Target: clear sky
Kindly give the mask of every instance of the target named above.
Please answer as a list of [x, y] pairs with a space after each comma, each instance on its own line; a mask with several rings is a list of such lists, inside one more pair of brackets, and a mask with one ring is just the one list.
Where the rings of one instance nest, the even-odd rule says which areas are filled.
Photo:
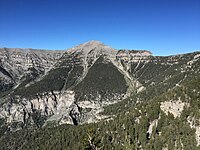
[[192, 52], [196, 50], [200, 50], [200, 0], [0, 0], [0, 47], [36, 48], [47, 49], [67, 49], [76, 45], [92, 40], [98, 40], [114, 48], [119, 49], [123, 48], [128, 49], [146, 49], [152, 51], [156, 55], [166, 55]]

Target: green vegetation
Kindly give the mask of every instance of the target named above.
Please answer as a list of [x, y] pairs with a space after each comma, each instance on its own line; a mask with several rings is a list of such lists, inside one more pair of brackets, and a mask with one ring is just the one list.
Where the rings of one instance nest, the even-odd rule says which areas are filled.
[[28, 70], [30, 73], [26, 75], [21, 79], [22, 83], [18, 86], [18, 88], [22, 88], [33, 81], [39, 77], [40, 77], [41, 74], [44, 74], [44, 72], [39, 70], [37, 70], [33, 67], [34, 68], [29, 68]]
[[55, 68], [49, 71], [47, 75], [45, 75], [40, 81], [34, 82], [36, 83], [29, 85], [31, 86], [25, 87], [17, 88], [12, 95], [19, 95], [23, 97], [29, 97], [34, 96], [41, 93], [53, 91], [59, 91], [63, 88], [66, 78], [67, 80], [68, 72], [69, 72], [71, 68], [69, 67], [58, 67], [60, 68]]
[[108, 96], [115, 94], [123, 94], [126, 92], [127, 88], [126, 82], [123, 75], [122, 75], [112, 63], [105, 60], [104, 59], [103, 57], [100, 57], [92, 67], [91, 67], [83, 81], [78, 84], [75, 88], [76, 98], [78, 100], [84, 100], [87, 95], [88, 100], [89, 99], [93, 99], [100, 96], [98, 94], [102, 95], [101, 96], [100, 99], [111, 98]]
[[[50, 126], [36, 130], [29, 129], [25, 129], [12, 133], [10, 132], [4, 135], [0, 139], [0, 149], [68, 149], [72, 150], [81, 149], [92, 149], [96, 148], [108, 150], [113, 149], [151, 149], [162, 150], [163, 147], [167, 147], [169, 150], [180, 149], [186, 149], [198, 150], [197, 143], [195, 139], [195, 129], [192, 129], [187, 121], [187, 117], [190, 116], [195, 117], [198, 121], [199, 117], [200, 95], [199, 93], [200, 89], [200, 76], [196, 76], [191, 80], [187, 80], [182, 83], [181, 86], [175, 88], [165, 93], [150, 100], [139, 103], [134, 106], [130, 107], [117, 115], [113, 120], [103, 120], [97, 123], [88, 124], [76, 126], [68, 125], [63, 125], [56, 127], [50, 127]], [[185, 108], [180, 117], [174, 118], [172, 114], [167, 115], [160, 110], [160, 103], [164, 101], [174, 100], [178, 100], [179, 98], [184, 102], [190, 103], [190, 107]], [[158, 126], [154, 125], [150, 134], [148, 131], [151, 122], [156, 121]]]
[[66, 85], [65, 89], [67, 89], [73, 86], [74, 86], [77, 81], [77, 78], [78, 80], [81, 76], [83, 72], [83, 67], [81, 66], [75, 65], [77, 66], [74, 66], [72, 70], [70, 72], [69, 76], [68, 76]]

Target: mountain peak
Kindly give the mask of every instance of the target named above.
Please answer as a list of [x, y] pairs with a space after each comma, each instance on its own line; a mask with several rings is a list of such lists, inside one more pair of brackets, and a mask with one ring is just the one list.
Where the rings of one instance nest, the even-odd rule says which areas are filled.
[[117, 52], [116, 50], [111, 47], [106, 45], [99, 41], [95, 40], [92, 40], [87, 42], [74, 47], [68, 50], [68, 52], [72, 53], [75, 52], [81, 52], [83, 54], [87, 54], [92, 51], [94, 51], [96, 53], [112, 54], [116, 54]]
[[97, 40], [92, 40], [85, 43], [86, 44], [102, 44], [105, 45], [103, 43]]
[[110, 47], [101, 42], [96, 40], [92, 40], [87, 42], [86, 42], [80, 45], [85, 46], [91, 46], [100, 47], [98, 46], [103, 47], [101, 46], [106, 47]]

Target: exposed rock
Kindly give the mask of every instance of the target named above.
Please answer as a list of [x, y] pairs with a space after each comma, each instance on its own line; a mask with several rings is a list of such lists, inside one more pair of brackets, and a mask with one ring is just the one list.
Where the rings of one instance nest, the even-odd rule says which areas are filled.
[[168, 150], [168, 146], [164, 147], [163, 146], [162, 150]]
[[[59, 121], [57, 120], [61, 119], [63, 114], [65, 110], [70, 108], [73, 105], [74, 101], [74, 95], [73, 91], [67, 91], [63, 93], [56, 92], [46, 93], [42, 94], [44, 95], [37, 96], [37, 98], [28, 100], [24, 98], [18, 98], [16, 103], [12, 103], [11, 100], [9, 103], [5, 103], [0, 109], [0, 117], [3, 118], [7, 118], [7, 123], [17, 122], [21, 122], [25, 123], [25, 122], [30, 116], [27, 114], [31, 114], [37, 111], [41, 113], [41, 115], [46, 116], [50, 116], [56, 120]], [[56, 117], [53, 115], [57, 115]]]
[[147, 132], [149, 136], [148, 138], [150, 138], [150, 137], [152, 133], [154, 125], [156, 127], [157, 127], [158, 121], [158, 119], [156, 119], [151, 122], [150, 123], [149, 127]]
[[187, 62], [188, 65], [191, 65], [195, 62], [199, 60], [200, 56], [200, 54], [196, 54], [193, 59]]
[[187, 106], [188, 108], [189, 104], [185, 102], [183, 102], [179, 99], [180, 100], [174, 101], [174, 100], [162, 102], [160, 106], [161, 110], [167, 115], [168, 115], [168, 113], [174, 114], [173, 115], [175, 118], [177, 117], [180, 117], [181, 114], [184, 109], [185, 106]]
[[143, 61], [147, 61], [149, 60], [149, 56], [152, 56], [152, 53], [150, 51], [144, 50], [119, 50], [116, 56], [118, 58], [116, 59], [122, 60], [126, 62], [134, 62]]
[[[188, 122], [191, 128], [193, 128], [197, 131], [195, 131], [195, 135], [197, 143], [197, 147], [198, 146], [200, 145], [200, 125], [198, 125], [194, 122], [196, 122], [196, 119], [194, 117], [190, 117], [190, 115], [187, 119]], [[199, 119], [198, 121], [200, 121]]]

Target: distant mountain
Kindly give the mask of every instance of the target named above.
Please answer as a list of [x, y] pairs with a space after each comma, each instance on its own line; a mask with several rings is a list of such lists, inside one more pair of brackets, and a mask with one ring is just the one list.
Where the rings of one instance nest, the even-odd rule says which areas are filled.
[[[55, 136], [61, 128], [69, 132], [73, 132], [83, 143], [75, 144], [75, 141], [67, 140], [72, 144], [67, 146], [78, 150], [84, 147], [90, 149], [98, 148], [109, 149], [117, 149], [117, 144], [119, 141], [118, 149], [155, 149], [166, 148], [170, 149], [171, 144], [177, 149], [186, 148], [185, 143], [179, 136], [172, 142], [160, 139], [160, 134], [167, 139], [170, 136], [166, 129], [179, 135], [179, 131], [172, 131], [171, 125], [175, 126], [187, 124], [188, 132], [192, 131], [191, 138], [200, 135], [198, 132], [198, 126], [192, 121], [198, 118], [199, 111], [190, 109], [194, 104], [198, 110], [198, 98], [199, 90], [198, 86], [200, 69], [200, 52], [169, 56], [153, 56], [151, 52], [146, 50], [116, 50], [98, 41], [91, 41], [64, 51], [25, 50], [21, 49], [0, 49], [0, 80], [0, 117], [1, 135], [0, 144], [6, 140], [10, 141], [11, 146], [6, 145], [11, 149], [19, 149], [20, 146], [24, 149], [35, 149], [31, 142], [37, 141], [39, 144], [40, 149], [46, 148], [50, 149], [51, 147], [43, 145], [35, 139], [36, 134], [40, 134], [43, 139], [46, 133]], [[30, 141], [24, 146], [8, 140], [10, 134], [15, 137], [18, 133], [24, 135], [26, 131], [31, 133], [33, 129], [39, 131], [32, 136], [28, 135]], [[200, 145], [197, 137], [195, 142], [189, 144], [194, 147]], [[181, 131], [183, 139], [187, 135], [186, 131]], [[62, 124], [67, 124], [76, 125], [77, 127], [66, 125], [59, 126]], [[63, 145], [66, 142], [57, 137]], [[171, 123], [173, 118], [179, 121]], [[52, 127], [56, 129], [51, 132], [48, 128], [52, 129]], [[83, 129], [83, 134], [78, 132]], [[159, 148], [156, 142], [160, 142]], [[72, 138], [71, 134], [66, 136]], [[101, 135], [106, 132], [108, 135]], [[47, 138], [43, 143], [48, 142]], [[183, 112], [187, 116], [182, 116]], [[193, 133], [194, 128], [197, 131]], [[19, 141], [14, 138], [13, 141]], [[160, 127], [157, 132], [158, 125]], [[133, 136], [131, 132], [135, 132]]]

